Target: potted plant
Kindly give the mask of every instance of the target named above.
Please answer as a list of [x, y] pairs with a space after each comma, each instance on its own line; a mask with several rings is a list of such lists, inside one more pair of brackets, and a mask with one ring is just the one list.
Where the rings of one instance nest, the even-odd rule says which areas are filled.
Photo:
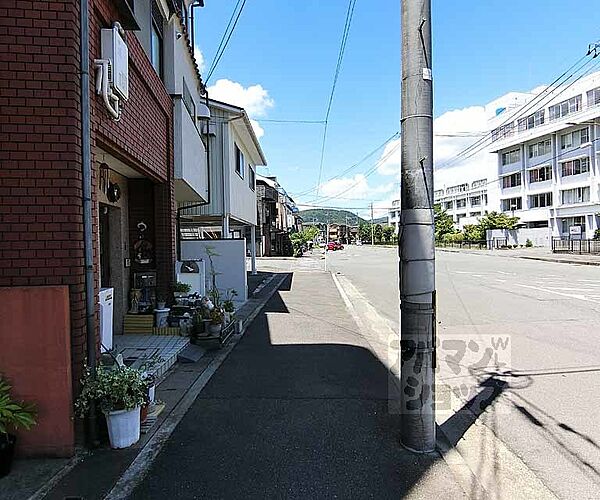
[[175, 297], [184, 297], [188, 295], [190, 293], [191, 289], [191, 285], [187, 284], [188, 283], [177, 282], [173, 287], [173, 293]]
[[220, 333], [221, 331], [224, 318], [224, 311], [220, 308], [215, 307], [210, 313], [210, 319], [209, 330], [210, 334], [215, 335]]
[[140, 371], [126, 367], [121, 367], [110, 369], [99, 366], [94, 378], [88, 368], [85, 372], [82, 390], [75, 404], [78, 415], [83, 417], [89, 410], [92, 402], [96, 403], [104, 413], [107, 423], [109, 438], [111, 447], [117, 449], [129, 447], [138, 441], [140, 436], [140, 409], [146, 400], [148, 388]]
[[238, 294], [236, 290], [230, 289], [227, 293], [226, 299], [223, 303], [223, 307], [225, 314], [225, 323], [227, 324], [231, 321], [233, 314], [235, 310], [235, 306], [233, 300]]
[[16, 436], [8, 431], [20, 428], [29, 429], [36, 423], [36, 414], [34, 408], [31, 404], [16, 401], [11, 398], [10, 391], [11, 387], [4, 378], [0, 374], [0, 477], [4, 477], [10, 472], [14, 456], [16, 441]]

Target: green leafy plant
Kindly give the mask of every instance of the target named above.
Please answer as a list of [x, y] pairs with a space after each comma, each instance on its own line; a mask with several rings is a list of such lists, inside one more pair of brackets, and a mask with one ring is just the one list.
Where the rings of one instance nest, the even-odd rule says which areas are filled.
[[596, 240], [600, 240], [600, 229], [596, 229], [594, 233], [593, 239]]
[[446, 210], [442, 208], [438, 203], [434, 207], [434, 215], [435, 233], [435, 237], [436, 241], [444, 241], [444, 235], [457, 233], [452, 217], [448, 214]]
[[173, 287], [173, 292], [176, 293], [183, 293], [188, 294], [191, 290], [191, 285], [187, 284], [188, 283], [177, 282]]
[[224, 313], [222, 309], [216, 307], [211, 311], [210, 316], [212, 326], [213, 325], [219, 325], [223, 323], [224, 319]]
[[75, 403], [75, 409], [77, 414], [82, 417], [88, 413], [92, 402], [96, 403], [103, 412], [122, 410], [131, 410], [143, 404], [147, 397], [147, 384], [141, 371], [126, 367], [119, 367], [112, 370], [100, 365], [96, 371], [95, 377], [93, 377], [90, 369], [86, 367], [82, 383], [82, 390]]
[[234, 289], [229, 289], [226, 294], [226, 298], [223, 303], [223, 308], [225, 312], [229, 313], [233, 313], [235, 309], [235, 305], [233, 301], [233, 300], [238, 294], [236, 290]]
[[0, 437], [6, 437], [10, 429], [17, 429], [21, 428], [29, 430], [32, 426], [36, 424], [36, 412], [34, 406], [30, 404], [13, 400], [10, 394], [11, 387], [5, 379], [0, 374]]
[[531, 240], [527, 238], [525, 246], [529, 248], [529, 247], [533, 247], [533, 244]]

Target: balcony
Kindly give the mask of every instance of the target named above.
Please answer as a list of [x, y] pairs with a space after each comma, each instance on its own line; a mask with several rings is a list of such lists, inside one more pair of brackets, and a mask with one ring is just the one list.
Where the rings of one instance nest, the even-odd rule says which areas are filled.
[[175, 197], [178, 202], [208, 202], [208, 173], [206, 151], [204, 144], [191, 116], [181, 99], [175, 99], [174, 104], [174, 161]]

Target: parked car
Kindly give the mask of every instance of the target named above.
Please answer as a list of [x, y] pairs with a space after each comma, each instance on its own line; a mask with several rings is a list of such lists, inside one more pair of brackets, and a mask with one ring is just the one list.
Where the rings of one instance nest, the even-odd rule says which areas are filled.
[[343, 250], [343, 248], [344, 248], [342, 244], [338, 242], [329, 242], [327, 246], [327, 250], [333, 251], [338, 250]]

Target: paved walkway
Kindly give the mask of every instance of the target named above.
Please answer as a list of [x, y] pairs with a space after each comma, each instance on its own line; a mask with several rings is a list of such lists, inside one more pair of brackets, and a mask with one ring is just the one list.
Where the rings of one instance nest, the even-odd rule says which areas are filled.
[[214, 375], [174, 432], [132, 496], [137, 499], [192, 498], [464, 498], [464, 494], [444, 461], [436, 454], [420, 456], [405, 451], [398, 444], [399, 417], [388, 412], [388, 372], [374, 355], [349, 315], [329, 273], [315, 271], [292, 274], [252, 324], [240, 342]]

